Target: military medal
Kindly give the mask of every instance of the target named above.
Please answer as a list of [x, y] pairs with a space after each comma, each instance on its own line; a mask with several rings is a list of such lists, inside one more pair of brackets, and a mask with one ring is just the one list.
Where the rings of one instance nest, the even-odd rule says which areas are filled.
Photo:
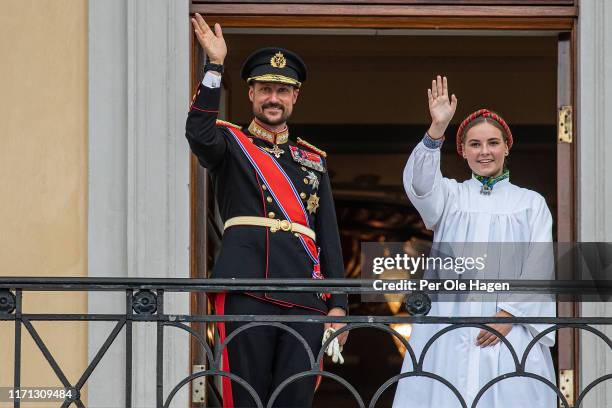
[[307, 201], [307, 209], [310, 214], [314, 214], [317, 210], [319, 206], [319, 198], [316, 193], [315, 194], [311, 194]]
[[320, 172], [324, 173], [326, 170], [323, 164], [323, 161], [320, 155], [315, 153], [309, 152], [299, 148], [296, 146], [289, 146], [292, 158], [296, 162], [304, 166]]
[[279, 146], [275, 144], [273, 148], [268, 148], [264, 147], [262, 148], [271, 154], [273, 154], [276, 158], [280, 158], [281, 155], [285, 153], [284, 152]]
[[313, 189], [318, 189], [319, 183], [319, 179], [313, 171], [308, 171], [307, 174], [306, 178], [309, 182]]

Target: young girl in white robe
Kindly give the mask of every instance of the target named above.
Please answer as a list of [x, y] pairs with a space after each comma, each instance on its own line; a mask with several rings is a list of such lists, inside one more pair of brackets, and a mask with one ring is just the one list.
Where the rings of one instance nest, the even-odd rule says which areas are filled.
[[[460, 125], [457, 136], [457, 151], [466, 161], [473, 173], [472, 178], [463, 182], [443, 177], [440, 170], [440, 148], [444, 139], [443, 135], [456, 109], [456, 95], [448, 96], [447, 78], [438, 76], [427, 93], [433, 123], [424, 138], [411, 153], [403, 174], [403, 183], [409, 199], [419, 212], [427, 228], [434, 231], [434, 246], [439, 243], [526, 243], [527, 255], [519, 260], [517, 265], [504, 265], [504, 277], [510, 279], [553, 279], [552, 252], [544, 248], [552, 241], [552, 218], [544, 198], [538, 193], [512, 184], [504, 162], [514, 142], [509, 127], [500, 116], [485, 109], [474, 112]], [[438, 338], [427, 351], [422, 370], [442, 376], [455, 387], [469, 408], [483, 386], [498, 375], [515, 372], [516, 366], [508, 349], [494, 334], [472, 327], [453, 330]], [[477, 408], [556, 408], [557, 395], [549, 386], [537, 379], [516, 377], [505, 379], [488, 389], [479, 400]], [[434, 301], [429, 316], [465, 317], [476, 316], [520, 316], [532, 317], [555, 316], [555, 302], [529, 302], [509, 296], [507, 301], [470, 302]], [[393, 408], [452, 408], [461, 406], [455, 394], [439, 381], [424, 377], [410, 377], [399, 380]], [[554, 344], [554, 332], [542, 338], [528, 354], [525, 370], [556, 384], [555, 375], [550, 349]], [[512, 343], [520, 361], [527, 344], [547, 326], [523, 324], [489, 324]], [[418, 359], [426, 343], [434, 334], [447, 325], [416, 324], [409, 341]], [[413, 371], [414, 367], [407, 352], [401, 372]]]

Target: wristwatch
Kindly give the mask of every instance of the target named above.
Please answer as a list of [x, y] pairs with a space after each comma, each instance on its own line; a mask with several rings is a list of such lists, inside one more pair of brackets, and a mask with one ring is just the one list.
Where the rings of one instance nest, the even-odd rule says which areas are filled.
[[216, 64], [208, 62], [207, 62], [204, 67], [204, 72], [211, 71], [213, 71], [223, 74], [224, 68], [225, 67], [221, 64]]

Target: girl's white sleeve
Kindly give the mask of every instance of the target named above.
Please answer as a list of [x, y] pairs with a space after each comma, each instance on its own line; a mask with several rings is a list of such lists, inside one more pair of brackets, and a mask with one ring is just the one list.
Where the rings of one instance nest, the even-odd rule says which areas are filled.
[[431, 230], [435, 230], [442, 216], [447, 198], [449, 193], [449, 188], [448, 184], [450, 180], [443, 178], [440, 169], [440, 148], [429, 148], [421, 141], [412, 152], [408, 160], [403, 173], [403, 181], [404, 187], [409, 199], [420, 214], [427, 228]]

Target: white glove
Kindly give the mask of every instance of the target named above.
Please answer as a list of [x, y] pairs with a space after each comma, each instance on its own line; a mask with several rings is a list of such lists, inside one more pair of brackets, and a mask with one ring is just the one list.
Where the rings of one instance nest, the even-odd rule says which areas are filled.
[[[343, 346], [339, 344], [338, 338], [336, 336], [326, 349], [326, 354], [331, 357], [333, 362], [342, 364], [344, 363], [344, 359], [341, 353], [343, 350]], [[323, 345], [328, 340], [330, 336], [336, 332], [336, 330], [332, 328], [328, 328], [324, 333], [322, 343]]]

